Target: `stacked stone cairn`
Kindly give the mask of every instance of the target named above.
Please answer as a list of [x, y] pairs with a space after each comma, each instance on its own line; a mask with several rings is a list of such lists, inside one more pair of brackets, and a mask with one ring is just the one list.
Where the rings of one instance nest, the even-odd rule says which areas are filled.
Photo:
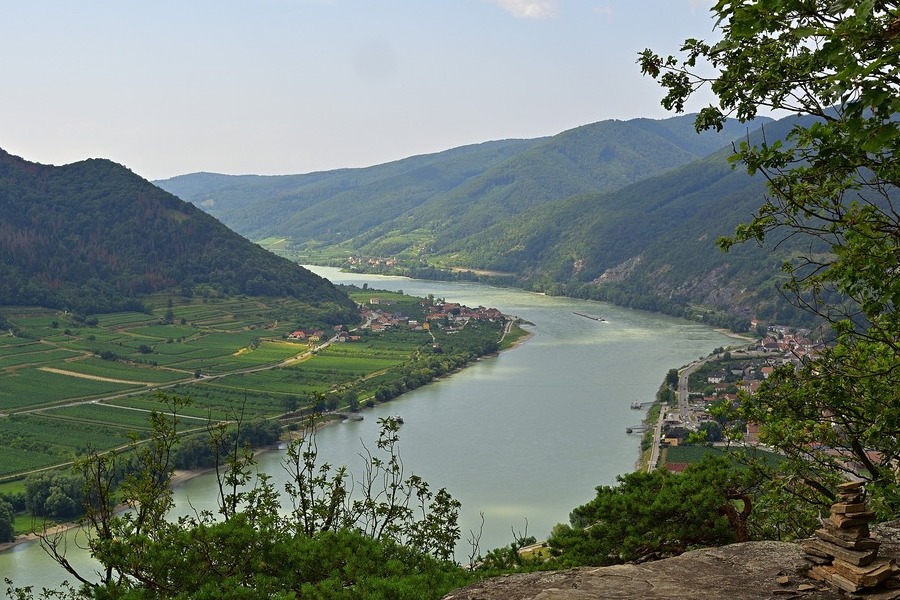
[[809, 573], [810, 577], [831, 583], [844, 590], [853, 593], [866, 591], [881, 587], [896, 587], [898, 583], [895, 577], [900, 571], [893, 558], [878, 558], [880, 543], [870, 536], [869, 525], [875, 515], [867, 509], [863, 482], [848, 482], [838, 486], [838, 502], [832, 505], [829, 518], [820, 520], [823, 527], [815, 532], [815, 537], [805, 541], [803, 545], [805, 551], [816, 564]]

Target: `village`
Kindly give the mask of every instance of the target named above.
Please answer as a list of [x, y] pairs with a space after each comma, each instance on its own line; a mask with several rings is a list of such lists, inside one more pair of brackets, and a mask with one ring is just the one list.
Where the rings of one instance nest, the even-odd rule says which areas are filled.
[[[417, 315], [407, 315], [395, 308], [398, 301], [377, 296], [371, 296], [366, 304], [360, 305], [360, 313], [363, 323], [353, 332], [345, 325], [336, 325], [331, 333], [321, 329], [300, 329], [293, 331], [286, 336], [288, 340], [302, 342], [314, 345], [326, 342], [359, 342], [362, 338], [361, 331], [381, 332], [393, 328], [404, 328], [416, 331], [429, 331], [435, 327], [442, 329], [445, 333], [451, 334], [462, 329], [471, 321], [484, 321], [493, 322], [506, 319], [499, 309], [480, 306], [473, 308], [457, 303], [442, 300], [428, 299], [420, 301], [416, 309]], [[440, 347], [435, 344], [435, 351]]]
[[[766, 328], [763, 337], [737, 349], [729, 350], [718, 348], [709, 356], [690, 365], [680, 372], [677, 389], [670, 392], [669, 404], [660, 416], [657, 441], [663, 447], [672, 447], [701, 441], [708, 444], [734, 443], [734, 439], [726, 442], [726, 437], [721, 408], [738, 406], [740, 394], [754, 394], [779, 366], [790, 365], [796, 369], [805, 361], [814, 358], [821, 349], [823, 344], [811, 340], [809, 331], [774, 324]], [[759, 445], [759, 424], [746, 422], [743, 426], [741, 443], [751, 446]], [[665, 468], [675, 471], [683, 470], [687, 465], [676, 462], [665, 462]], [[641, 404], [635, 403], [631, 406], [638, 409]]]

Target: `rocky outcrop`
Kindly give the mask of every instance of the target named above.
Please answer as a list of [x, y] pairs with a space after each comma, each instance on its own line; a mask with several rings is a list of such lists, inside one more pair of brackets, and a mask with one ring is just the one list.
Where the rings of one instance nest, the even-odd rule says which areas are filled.
[[[875, 600], [900, 599], [900, 589], [884, 588], [863, 594], [849, 594], [827, 583], [810, 578], [808, 574], [813, 565], [799, 544], [780, 542], [749, 542], [727, 546], [691, 551], [676, 557], [648, 563], [510, 575], [486, 580], [446, 595], [445, 600], [571, 600], [633, 598], [653, 600], [683, 600], [689, 598], [744, 600], [767, 598], [793, 598], [807, 600], [834, 600], [858, 597]], [[882, 554], [897, 552], [900, 548], [896, 543], [900, 538], [900, 524], [890, 524], [883, 528], [873, 529], [882, 541]]]

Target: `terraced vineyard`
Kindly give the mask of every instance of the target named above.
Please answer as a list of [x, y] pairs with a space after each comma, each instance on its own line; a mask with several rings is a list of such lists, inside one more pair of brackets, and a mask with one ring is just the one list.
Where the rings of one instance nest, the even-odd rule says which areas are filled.
[[[499, 323], [469, 328], [468, 332], [443, 339], [447, 349], [441, 356], [432, 352], [432, 345], [443, 333], [401, 326], [384, 332], [357, 331], [352, 342], [314, 345], [286, 339], [297, 328], [322, 327], [302, 322], [302, 304], [289, 299], [236, 298], [232, 299], [161, 297], [151, 299], [152, 313], [125, 312], [85, 318], [63, 312], [34, 308], [2, 308], [3, 316], [14, 326], [0, 337], [0, 482], [32, 470], [64, 464], [88, 450], [116, 448], [127, 443], [130, 434], [146, 435], [148, 412], [161, 408], [155, 394], [162, 390], [194, 399], [184, 411], [181, 426], [185, 431], [206, 426], [208, 420], [231, 420], [239, 409], [245, 419], [282, 417], [297, 419], [302, 411], [355, 409], [359, 405], [385, 400], [477, 358], [485, 341], [496, 344], [503, 326]], [[414, 319], [423, 319], [424, 311], [418, 300], [397, 296], [397, 310]], [[367, 302], [372, 290], [358, 293], [357, 302]], [[333, 337], [338, 331], [328, 328], [323, 338]], [[347, 323], [345, 328], [355, 329], [357, 323]]]

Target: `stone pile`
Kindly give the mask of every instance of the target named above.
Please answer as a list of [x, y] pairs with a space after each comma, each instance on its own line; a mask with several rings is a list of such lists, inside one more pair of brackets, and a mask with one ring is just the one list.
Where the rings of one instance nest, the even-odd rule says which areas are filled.
[[880, 543], [870, 536], [869, 525], [876, 515], [867, 509], [863, 482], [848, 482], [838, 486], [839, 501], [832, 505], [829, 518], [822, 520], [822, 528], [815, 531], [815, 537], [802, 543], [804, 550], [816, 564], [809, 572], [811, 578], [829, 582], [846, 591], [854, 593], [880, 587], [895, 587], [900, 584], [894, 577], [900, 572], [893, 558], [878, 558]]

